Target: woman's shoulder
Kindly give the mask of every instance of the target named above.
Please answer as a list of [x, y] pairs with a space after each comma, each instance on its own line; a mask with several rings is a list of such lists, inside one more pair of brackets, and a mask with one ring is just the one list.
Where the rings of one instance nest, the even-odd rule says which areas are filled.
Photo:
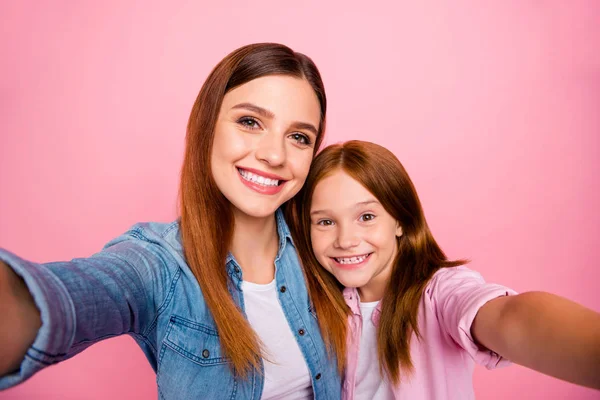
[[181, 243], [180, 238], [180, 225], [179, 220], [171, 222], [139, 222], [130, 227], [125, 233], [109, 242], [107, 246], [115, 242], [128, 239], [137, 239], [149, 242], [153, 242], [160, 243], [165, 240], [169, 242]]
[[170, 253], [177, 255], [183, 255], [183, 249], [180, 231], [180, 222], [177, 220], [169, 223], [157, 222], [143, 222], [137, 223], [131, 227], [124, 233], [108, 242], [104, 247], [105, 250], [121, 244], [138, 245], [153, 248], [161, 248]]
[[180, 233], [180, 225], [178, 220], [169, 223], [157, 222], [143, 222], [137, 223], [120, 235], [106, 243], [100, 252], [92, 256], [92, 258], [115, 258], [137, 270], [141, 276], [151, 278], [157, 274], [170, 276], [174, 274], [180, 269], [187, 266], [184, 256]]

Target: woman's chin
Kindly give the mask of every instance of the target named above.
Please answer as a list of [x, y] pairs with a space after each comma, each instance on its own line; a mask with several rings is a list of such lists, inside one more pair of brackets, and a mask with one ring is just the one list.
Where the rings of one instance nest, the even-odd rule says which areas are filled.
[[264, 204], [264, 201], [263, 204], [240, 204], [239, 207], [232, 203], [233, 208], [233, 212], [235, 216], [240, 216], [244, 218], [255, 219], [261, 219], [271, 217], [273, 216], [279, 207], [279, 204]]

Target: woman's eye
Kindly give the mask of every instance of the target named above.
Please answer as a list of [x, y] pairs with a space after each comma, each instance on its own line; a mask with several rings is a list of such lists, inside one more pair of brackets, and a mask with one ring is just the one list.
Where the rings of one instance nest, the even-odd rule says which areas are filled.
[[311, 144], [311, 142], [308, 136], [305, 135], [300, 133], [293, 133], [293, 134], [289, 136], [295, 141], [300, 144], [304, 146], [307, 146]]
[[375, 217], [375, 215], [373, 214], [368, 213], [361, 215], [360, 220], [365, 222], [373, 220]]
[[241, 117], [237, 122], [244, 127], [250, 129], [259, 129], [260, 125], [258, 121], [254, 118], [250, 117]]

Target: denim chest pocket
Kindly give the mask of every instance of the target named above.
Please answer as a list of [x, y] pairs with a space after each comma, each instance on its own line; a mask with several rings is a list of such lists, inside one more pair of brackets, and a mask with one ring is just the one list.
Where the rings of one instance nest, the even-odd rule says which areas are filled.
[[160, 398], [169, 399], [205, 398], [216, 399], [234, 399], [238, 390], [238, 383], [231, 371], [230, 360], [223, 355], [217, 331], [212, 327], [197, 323], [181, 317], [174, 315], [170, 317], [167, 332], [162, 342], [158, 363], [157, 380]]
[[210, 365], [228, 363], [229, 359], [225, 358], [222, 354], [218, 333], [215, 329], [177, 316], [171, 316], [169, 327], [165, 340], [165, 345], [169, 347], [174, 351], [196, 363], [202, 365]]

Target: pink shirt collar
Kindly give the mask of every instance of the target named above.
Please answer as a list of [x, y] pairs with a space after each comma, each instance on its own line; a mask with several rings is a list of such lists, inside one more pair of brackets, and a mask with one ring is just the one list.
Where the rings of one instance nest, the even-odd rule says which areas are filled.
[[[360, 309], [360, 298], [356, 288], [345, 287], [343, 291], [343, 296], [347, 305], [348, 305], [354, 315], [362, 317]], [[380, 319], [381, 313], [381, 308], [382, 304], [381, 300], [372, 314], [372, 320], [373, 324], [377, 327]]]

